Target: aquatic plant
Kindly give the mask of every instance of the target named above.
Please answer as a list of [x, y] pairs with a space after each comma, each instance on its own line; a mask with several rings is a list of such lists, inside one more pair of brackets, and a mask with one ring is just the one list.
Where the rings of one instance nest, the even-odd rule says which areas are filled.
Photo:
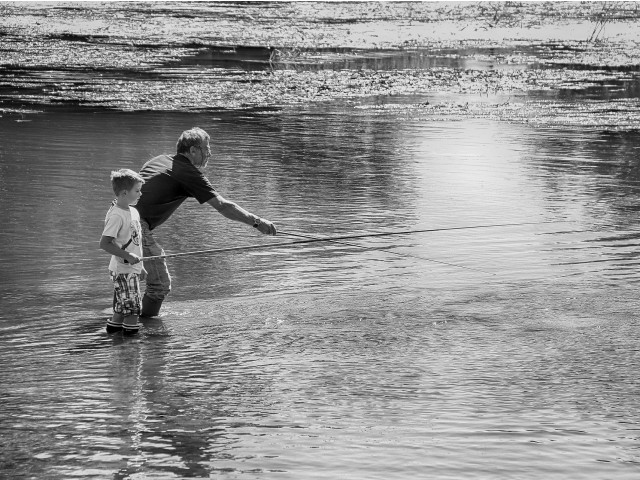
[[[618, 96], [633, 96], [640, 46], [635, 25], [640, 13], [636, 2], [599, 3], [595, 2], [384, 2], [248, 4], [239, 9], [232, 4], [149, 4], [116, 2], [78, 6], [63, 3], [47, 8], [37, 4], [0, 4], [3, 21], [0, 38], [0, 109], [39, 109], [60, 104], [127, 110], [180, 110], [184, 111], [276, 107], [331, 101], [365, 102], [382, 96], [417, 95], [425, 97], [417, 103], [433, 103], [429, 95], [487, 96], [543, 95], [552, 101], [570, 92], [587, 92], [607, 85]], [[485, 107], [489, 113], [519, 119], [513, 109]], [[604, 41], [605, 26], [617, 28], [615, 40]]]

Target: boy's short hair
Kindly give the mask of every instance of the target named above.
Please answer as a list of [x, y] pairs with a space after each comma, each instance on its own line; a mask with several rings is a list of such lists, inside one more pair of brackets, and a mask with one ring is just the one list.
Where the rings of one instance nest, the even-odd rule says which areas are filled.
[[192, 146], [199, 147], [203, 144], [210, 140], [210, 136], [202, 129], [198, 127], [194, 127], [190, 129], [183, 132], [182, 133], [179, 138], [176, 145], [176, 152], [179, 153], [189, 152], [189, 151]]
[[128, 169], [122, 169], [111, 172], [111, 182], [114, 193], [117, 195], [123, 190], [130, 190], [138, 183], [144, 184], [145, 182], [143, 178], [139, 174], [132, 170]]

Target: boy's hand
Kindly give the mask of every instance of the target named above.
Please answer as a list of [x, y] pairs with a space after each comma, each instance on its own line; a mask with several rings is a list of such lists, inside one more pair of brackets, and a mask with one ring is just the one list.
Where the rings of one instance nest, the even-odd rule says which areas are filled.
[[135, 254], [134, 253], [126, 252], [127, 254], [127, 258], [124, 259], [128, 261], [127, 262], [133, 265], [138, 263], [141, 261], [139, 257]]

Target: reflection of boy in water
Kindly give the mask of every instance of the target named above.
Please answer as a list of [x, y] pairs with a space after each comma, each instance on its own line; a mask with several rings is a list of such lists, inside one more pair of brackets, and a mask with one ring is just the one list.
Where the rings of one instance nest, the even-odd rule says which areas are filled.
[[[210, 136], [202, 129], [195, 127], [182, 133], [176, 145], [177, 152], [175, 156], [161, 155], [153, 158], [144, 164], [140, 173], [145, 182], [142, 188], [143, 194], [137, 206], [141, 216], [143, 237], [144, 257], [164, 255], [164, 251], [153, 237], [153, 230], [166, 221], [181, 204], [189, 197], [195, 198], [200, 204], [207, 203], [224, 216], [229, 219], [251, 225], [264, 234], [276, 235], [276, 227], [270, 222], [248, 212], [236, 204], [222, 197], [214, 188], [202, 171], [211, 157]], [[171, 289], [171, 280], [165, 260], [161, 258], [145, 262], [148, 271], [145, 294], [142, 300], [142, 316], [149, 317], [158, 315], [162, 302]]]
[[140, 216], [137, 210], [129, 205], [135, 205], [141, 195], [141, 188], [144, 181], [140, 175], [130, 169], [122, 169], [111, 173], [111, 182], [116, 198], [106, 215], [104, 228], [99, 247], [112, 255], [109, 268], [114, 287], [113, 315], [107, 322], [107, 332], [112, 333], [122, 330], [124, 334], [134, 334], [138, 332], [138, 320], [141, 310], [140, 280], [145, 278], [146, 272], [140, 259], [142, 255], [142, 236]]

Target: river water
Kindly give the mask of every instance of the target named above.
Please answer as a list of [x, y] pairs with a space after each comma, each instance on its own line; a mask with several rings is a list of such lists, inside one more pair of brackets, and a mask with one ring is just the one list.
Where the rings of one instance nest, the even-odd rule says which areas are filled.
[[[636, 478], [640, 472], [638, 443], [638, 256], [637, 251], [638, 133], [546, 128], [481, 119], [433, 121], [388, 110], [346, 107], [336, 103], [303, 108], [212, 114], [85, 112], [49, 112], [27, 118], [0, 117], [2, 310], [0, 314], [2, 467], [5, 478], [342, 478], [359, 479], [452, 478]], [[112, 168], [137, 168], [154, 154], [173, 151], [178, 132], [197, 124], [211, 133], [214, 156], [206, 172], [223, 195], [275, 222], [284, 232], [329, 236], [434, 229], [439, 231], [348, 240], [352, 245], [319, 243], [171, 258], [175, 288], [160, 318], [146, 321], [135, 339], [104, 332], [111, 296], [107, 256], [97, 248], [103, 220], [111, 196], [108, 177]], [[290, 237], [267, 238], [192, 201], [157, 231], [168, 253], [286, 242]]]
[[[538, 41], [474, 44], [473, 37], [503, 35], [485, 24], [498, 16], [481, 5], [462, 5], [460, 12], [481, 10], [485, 18], [456, 28], [432, 21], [458, 11], [459, 4], [381, 4], [367, 24], [368, 4], [330, 3], [317, 8], [312, 4], [160, 4], [124, 7], [113, 2], [90, 7], [11, 4], [2, 6], [0, 100], [0, 477], [14, 479], [150, 479], [193, 478], [264, 479], [635, 479], [640, 477], [638, 238], [640, 171], [638, 44], [633, 5], [603, 32], [587, 22], [577, 30], [558, 23], [553, 32], [566, 32], [566, 43]], [[106, 254], [97, 247], [111, 195], [109, 172], [122, 167], [137, 169], [152, 156], [173, 152], [180, 132], [197, 124], [211, 133], [213, 156], [206, 173], [223, 196], [276, 223], [281, 233], [269, 238], [190, 200], [156, 233], [169, 254], [257, 245], [262, 247], [170, 258], [174, 289], [158, 319], [145, 319], [138, 337], [106, 334], [112, 292]], [[297, 243], [288, 235], [357, 236], [342, 243]], [[411, 48], [439, 29], [445, 32], [437, 51]], [[391, 39], [407, 48], [381, 52]], [[596, 31], [602, 41], [575, 43]], [[445, 48], [454, 36], [471, 40]], [[313, 45], [326, 46], [318, 61]], [[522, 8], [507, 1], [503, 10]]]

